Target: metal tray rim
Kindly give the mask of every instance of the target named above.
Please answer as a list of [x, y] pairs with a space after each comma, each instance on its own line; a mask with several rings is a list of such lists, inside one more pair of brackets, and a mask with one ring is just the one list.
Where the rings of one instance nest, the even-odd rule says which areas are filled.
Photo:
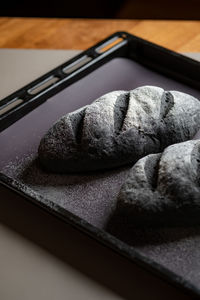
[[[128, 245], [107, 232], [96, 227], [88, 223], [88, 222], [63, 208], [59, 205], [52, 202], [46, 199], [41, 195], [39, 199], [36, 195], [31, 196], [26, 193], [22, 184], [0, 172], [0, 184], [25, 198], [33, 204], [45, 210], [81, 231], [100, 242], [114, 251], [147, 270], [156, 276], [161, 278], [167, 282], [183, 290], [191, 295], [200, 297], [200, 290], [182, 277], [169, 270], [165, 267], [148, 258], [144, 255], [142, 255], [133, 247]], [[59, 69], [67, 66], [79, 59], [85, 54], [89, 54], [96, 48], [100, 46], [113, 37], [118, 36], [126, 35], [127, 40], [132, 38], [141, 41], [145, 44], [152, 45], [153, 47], [165, 52], [186, 62], [192, 65], [198, 66], [200, 69], [200, 63], [190, 58], [183, 55], [164, 48], [123, 31], [120, 31], [115, 33], [83, 52], [57, 68], [47, 73], [43, 76], [4, 99], [6, 101], [15, 96], [23, 90], [44, 79], [44, 77], [48, 76]], [[104, 53], [101, 58], [104, 58], [115, 50], [111, 49], [108, 53]], [[86, 68], [82, 68], [83, 76]]]

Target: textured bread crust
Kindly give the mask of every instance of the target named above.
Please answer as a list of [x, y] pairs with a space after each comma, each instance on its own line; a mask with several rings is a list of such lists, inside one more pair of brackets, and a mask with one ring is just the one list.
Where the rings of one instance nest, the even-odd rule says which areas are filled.
[[49, 171], [62, 173], [65, 172], [78, 172], [112, 168], [130, 163], [134, 163], [139, 159], [150, 153], [157, 153], [163, 151], [165, 147], [171, 144], [184, 141], [192, 138], [196, 133], [200, 127], [200, 102], [192, 96], [179, 92], [174, 91], [166, 92], [162, 88], [151, 86], [143, 86], [130, 91], [115, 91], [102, 96], [91, 104], [71, 113], [69, 113], [59, 119], [49, 130], [41, 140], [38, 151], [40, 163]]
[[200, 140], [193, 140], [172, 145], [166, 148], [162, 154], [151, 154], [139, 160], [133, 167], [130, 172], [126, 181], [123, 185], [119, 193], [115, 215], [115, 222], [122, 223], [132, 227], [143, 226], [172, 226], [176, 225], [180, 226], [200, 224]]

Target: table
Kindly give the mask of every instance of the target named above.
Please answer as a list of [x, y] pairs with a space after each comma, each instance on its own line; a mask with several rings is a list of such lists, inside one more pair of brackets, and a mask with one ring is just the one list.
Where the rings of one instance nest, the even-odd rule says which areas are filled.
[[[116, 256], [99, 246], [93, 241], [88, 242], [86, 237], [68, 228], [64, 228], [53, 220], [49, 221], [45, 213], [41, 213], [40, 221], [36, 210], [26, 222], [27, 229], [23, 229], [23, 221], [13, 220], [9, 209], [7, 215], [5, 209], [0, 219], [6, 222], [0, 225], [1, 244], [0, 251], [0, 263], [1, 267], [0, 276], [0, 298], [5, 300], [42, 299], [114, 299], [133, 299], [132, 291], [128, 289], [133, 285], [134, 293], [134, 299], [145, 299], [145, 290], [141, 287], [145, 284], [148, 296], [151, 300], [153, 286], [149, 278], [138, 270], [134, 271], [128, 262]], [[84, 50], [115, 31], [124, 30], [150, 40], [177, 51], [200, 52], [199, 33], [200, 22], [156, 21], [112, 20], [33, 19], [11, 18], [0, 18], [0, 48], [51, 49], [80, 49]], [[165, 283], [157, 285], [157, 299], [164, 299], [163, 290], [166, 298], [170, 298]], [[48, 227], [50, 227], [56, 244], [61, 244], [64, 249], [62, 253], [55, 253], [52, 237], [48, 237]], [[13, 209], [15, 217], [21, 214], [23, 219], [27, 214], [26, 207], [19, 210], [17, 201]], [[116, 272], [122, 273], [125, 279], [123, 288], [121, 285], [122, 276]], [[63, 244], [69, 236], [70, 245]], [[8, 218], [13, 226], [6, 227]], [[37, 218], [37, 228], [31, 228], [36, 226], [33, 220]], [[177, 38], [181, 33], [181, 39]], [[73, 249], [77, 249], [76, 254]], [[124, 269], [127, 274], [123, 274]], [[15, 229], [16, 233], [11, 227]]]
[[119, 20], [85, 19], [70, 19], [16, 18], [0, 18], [0, 48], [21, 48], [54, 49], [79, 49], [83, 50], [91, 46], [102, 39], [116, 31], [126, 31], [176, 51], [183, 52], [200, 52], [200, 21], [189, 21], [135, 20]]

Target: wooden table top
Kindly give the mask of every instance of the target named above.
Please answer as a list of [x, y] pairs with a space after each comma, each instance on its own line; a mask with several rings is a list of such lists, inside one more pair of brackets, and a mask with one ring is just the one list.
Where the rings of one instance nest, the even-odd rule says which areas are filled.
[[117, 31], [128, 31], [128, 32], [156, 43], [173, 50], [181, 52], [200, 52], [200, 21], [177, 21], [155, 20], [126, 20], [90, 19], [70, 19], [18, 18], [0, 17], [0, 48], [14, 48], [57, 49], [79, 49], [84, 50], [111, 34]]

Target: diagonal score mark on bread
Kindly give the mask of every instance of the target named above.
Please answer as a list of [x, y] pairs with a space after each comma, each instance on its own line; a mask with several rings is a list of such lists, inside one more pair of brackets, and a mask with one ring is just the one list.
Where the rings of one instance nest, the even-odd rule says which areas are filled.
[[173, 95], [169, 92], [164, 91], [161, 99], [161, 113], [160, 118], [161, 118], [165, 119], [172, 108], [173, 108], [174, 104], [174, 99]]
[[151, 153], [163, 152], [164, 148], [172, 144], [185, 141], [191, 139], [197, 132], [200, 128], [200, 102], [190, 95], [175, 91], [165, 92], [162, 88], [151, 86], [143, 86], [130, 91], [114, 91], [102, 96], [89, 105], [62, 117], [53, 125], [41, 140], [38, 151], [39, 159], [42, 166], [47, 170], [51, 172], [63, 173], [72, 172], [81, 172], [113, 168], [134, 163], [139, 159]]
[[78, 113], [75, 115], [76, 114], [71, 114], [70, 116], [70, 120], [76, 143], [79, 144], [81, 143], [83, 127], [84, 121], [86, 111], [86, 107], [85, 109], [83, 109]]
[[114, 113], [114, 122], [115, 134], [120, 134], [123, 130], [124, 122], [127, 115], [130, 101], [130, 92], [126, 93], [123, 93], [117, 97], [116, 102], [115, 100]]

